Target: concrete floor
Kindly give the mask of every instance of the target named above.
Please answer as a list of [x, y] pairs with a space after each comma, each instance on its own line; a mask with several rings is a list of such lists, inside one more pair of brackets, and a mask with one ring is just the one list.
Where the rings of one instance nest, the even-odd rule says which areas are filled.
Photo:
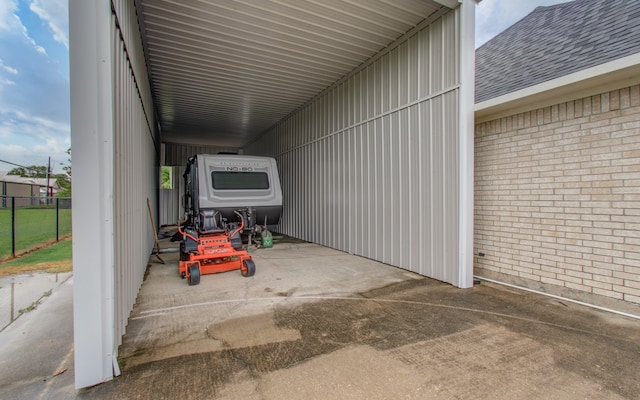
[[[45, 382], [24, 380], [27, 398], [138, 399], [556, 399], [640, 399], [640, 321], [485, 282], [470, 289], [463, 290], [389, 266], [312, 244], [297, 242], [279, 242], [273, 249], [255, 250], [256, 275], [244, 279], [238, 271], [203, 276], [198, 286], [190, 286], [178, 276], [178, 253], [163, 253], [164, 265], [152, 261], [118, 354], [122, 375], [109, 382], [74, 393], [68, 389], [73, 367], [60, 376], [45, 376]], [[0, 378], [0, 398], [14, 398], [21, 385], [3, 383]], [[177, 243], [162, 240], [162, 248], [177, 247]], [[67, 364], [54, 364], [59, 372]]]

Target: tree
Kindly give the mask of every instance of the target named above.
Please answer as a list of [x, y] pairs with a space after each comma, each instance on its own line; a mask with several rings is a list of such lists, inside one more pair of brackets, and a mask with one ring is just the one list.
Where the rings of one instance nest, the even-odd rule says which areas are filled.
[[20, 167], [14, 168], [8, 172], [8, 175], [17, 175], [22, 177], [35, 178], [46, 178], [47, 176], [48, 166], [40, 166], [32, 165], [26, 168]]
[[172, 177], [172, 167], [162, 166], [161, 169], [161, 188], [164, 189], [171, 189], [173, 188]]
[[69, 177], [70, 179], [72, 175], [71, 158], [71, 148], [68, 148], [66, 152], [69, 156], [68, 162], [70, 164], [63, 166], [62, 170], [63, 169]]
[[60, 178], [57, 178], [57, 182], [61, 188], [56, 194], [56, 197], [65, 197], [63, 198], [71, 197], [71, 181], [69, 180], [68, 179], [66, 175], [63, 175], [59, 174]]
[[58, 197], [72, 197], [71, 173], [72, 175], [71, 160], [71, 148], [67, 148], [69, 149], [65, 152], [69, 155], [69, 164], [62, 167], [66, 174], [56, 174], [55, 177], [57, 181], [61, 188], [56, 195]]

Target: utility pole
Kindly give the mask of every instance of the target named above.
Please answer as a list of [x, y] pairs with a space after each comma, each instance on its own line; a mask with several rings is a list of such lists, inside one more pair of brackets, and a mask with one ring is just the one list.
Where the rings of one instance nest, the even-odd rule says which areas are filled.
[[49, 186], [51, 171], [51, 158], [49, 155], [48, 162], [47, 172], [46, 179], [47, 177], [46, 196], [47, 197], [46, 201], [47, 205], [49, 202], [49, 198], [51, 197], [52, 193], [52, 191], [50, 191], [50, 184]]

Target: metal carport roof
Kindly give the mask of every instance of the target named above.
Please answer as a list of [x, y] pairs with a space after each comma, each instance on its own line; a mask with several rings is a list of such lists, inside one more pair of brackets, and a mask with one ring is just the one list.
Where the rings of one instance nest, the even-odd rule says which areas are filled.
[[345, 76], [424, 20], [457, 5], [457, 1], [389, 0], [330, 0], [316, 1], [282, 0], [249, 1], [245, 0], [211, 1], [140, 0], [136, 4], [157, 115], [164, 142], [203, 144], [212, 144], [230, 147], [241, 147], [320, 92]]

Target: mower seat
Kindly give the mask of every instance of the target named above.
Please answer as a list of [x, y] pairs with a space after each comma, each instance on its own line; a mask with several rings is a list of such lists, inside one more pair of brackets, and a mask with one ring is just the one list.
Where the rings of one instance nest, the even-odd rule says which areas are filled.
[[199, 229], [200, 233], [220, 233], [225, 231], [221, 213], [216, 210], [200, 210]]

